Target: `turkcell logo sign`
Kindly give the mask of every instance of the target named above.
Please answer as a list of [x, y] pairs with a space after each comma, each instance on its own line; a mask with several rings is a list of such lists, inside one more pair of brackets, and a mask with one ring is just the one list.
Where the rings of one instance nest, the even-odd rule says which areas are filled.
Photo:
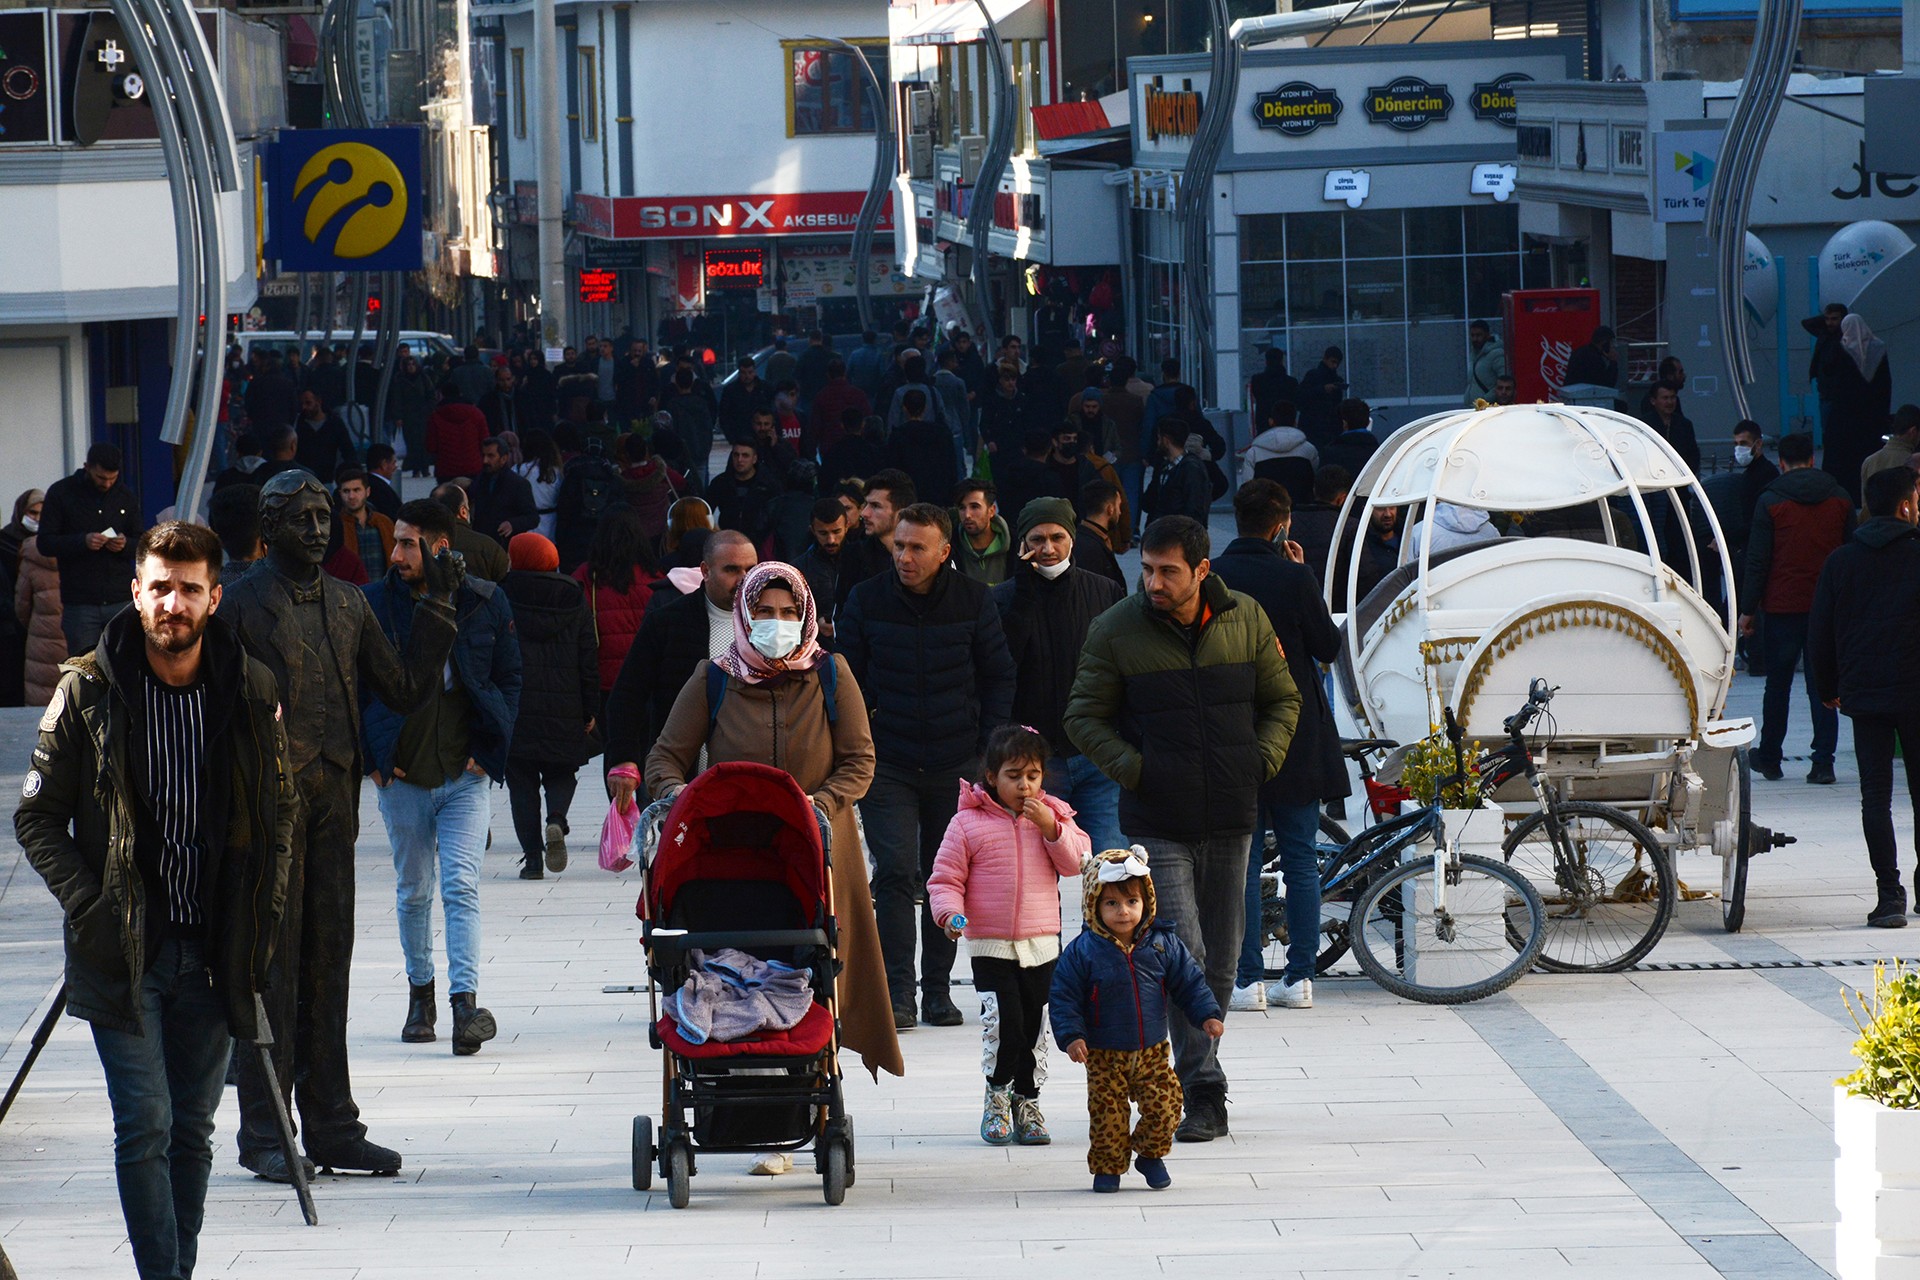
[[422, 234], [421, 129], [411, 126], [362, 130], [285, 130], [273, 146], [270, 164], [269, 253], [285, 271], [414, 271], [423, 265]]
[[1718, 165], [1718, 155], [1724, 134], [1718, 131], [1685, 131], [1654, 134], [1654, 217], [1657, 222], [1704, 222], [1708, 194]]

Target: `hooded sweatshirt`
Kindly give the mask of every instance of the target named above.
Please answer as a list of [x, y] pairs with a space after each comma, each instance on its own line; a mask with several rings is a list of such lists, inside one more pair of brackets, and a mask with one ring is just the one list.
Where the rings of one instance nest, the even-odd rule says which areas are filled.
[[1485, 511], [1437, 501], [1434, 506], [1432, 521], [1423, 520], [1415, 526], [1410, 536], [1402, 540], [1401, 564], [1417, 560], [1423, 535], [1431, 537], [1431, 555], [1437, 555], [1445, 550], [1473, 543], [1498, 539], [1500, 535]]
[[1317, 469], [1319, 462], [1319, 452], [1297, 427], [1277, 426], [1265, 430], [1255, 437], [1243, 453], [1248, 473], [1261, 462], [1273, 459], [1296, 457], [1304, 458]]
[[1805, 614], [1811, 611], [1815, 585], [1826, 559], [1846, 541], [1854, 525], [1854, 508], [1850, 497], [1830, 473], [1805, 465], [1785, 471], [1762, 491], [1756, 507], [1747, 547], [1744, 588], [1739, 597], [1739, 612], [1748, 615], [1759, 613]]
[[953, 545], [957, 567], [966, 576], [991, 587], [1005, 581], [1009, 575], [1011, 564], [1011, 536], [1009, 528], [1003, 517], [996, 515], [991, 520], [992, 539], [985, 551], [975, 549], [969, 536], [959, 529], [956, 518]]
[[1102, 863], [1126, 859], [1129, 850], [1108, 850], [1091, 860], [1083, 874], [1085, 929], [1065, 949], [1054, 972], [1048, 1003], [1055, 1041], [1065, 1047], [1083, 1038], [1091, 1049], [1139, 1051], [1168, 1039], [1168, 1004], [1179, 1007], [1194, 1025], [1223, 1016], [1218, 1002], [1207, 987], [1201, 967], [1175, 933], [1171, 922], [1158, 919], [1152, 876], [1141, 877], [1142, 917], [1130, 945], [1122, 942], [1101, 923], [1097, 904], [1103, 887], [1097, 876]]
[[980, 942], [1046, 939], [1056, 954], [1060, 923], [1058, 879], [1078, 873], [1090, 849], [1090, 837], [1073, 822], [1074, 810], [1056, 797], [1042, 794], [1040, 801], [1050, 809], [1061, 827], [1057, 838], [1049, 841], [1032, 821], [1005, 808], [988, 788], [962, 780], [957, 813], [947, 829], [927, 883], [928, 901], [934, 920], [944, 927], [955, 913], [966, 916], [965, 934], [975, 956], [983, 954]]

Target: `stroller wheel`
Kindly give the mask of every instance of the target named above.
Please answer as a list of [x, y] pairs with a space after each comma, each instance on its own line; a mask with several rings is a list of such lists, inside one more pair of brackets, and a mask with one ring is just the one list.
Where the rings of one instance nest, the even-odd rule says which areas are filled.
[[692, 1174], [692, 1153], [685, 1139], [675, 1139], [666, 1149], [666, 1171], [670, 1205], [676, 1209], [685, 1208], [690, 1201], [690, 1181]]
[[837, 1206], [843, 1203], [849, 1181], [850, 1162], [847, 1144], [840, 1140], [833, 1140], [825, 1151], [825, 1166], [823, 1174], [823, 1190], [826, 1203], [831, 1206]]
[[652, 1138], [652, 1123], [649, 1116], [634, 1116], [632, 1130], [632, 1186], [637, 1191], [649, 1191], [652, 1184], [654, 1152]]

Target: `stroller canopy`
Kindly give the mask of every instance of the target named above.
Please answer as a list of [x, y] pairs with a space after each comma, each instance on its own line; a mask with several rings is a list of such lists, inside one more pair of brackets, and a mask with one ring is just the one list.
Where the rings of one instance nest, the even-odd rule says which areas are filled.
[[680, 791], [668, 813], [647, 877], [649, 916], [662, 922], [670, 917], [677, 892], [690, 882], [727, 880], [782, 883], [809, 916], [827, 905], [825, 856], [815, 810], [792, 776], [778, 768], [751, 762], [729, 762], [711, 766]]

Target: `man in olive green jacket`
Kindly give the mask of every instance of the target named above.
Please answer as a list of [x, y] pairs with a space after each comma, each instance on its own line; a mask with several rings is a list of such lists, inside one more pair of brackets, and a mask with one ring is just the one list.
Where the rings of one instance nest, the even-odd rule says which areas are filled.
[[[1208, 985], [1223, 1009], [1229, 1002], [1244, 930], [1246, 872], [1260, 784], [1280, 770], [1298, 718], [1302, 702], [1264, 609], [1210, 575], [1206, 528], [1184, 516], [1154, 520], [1142, 538], [1142, 591], [1105, 611], [1089, 631], [1062, 724], [1075, 745], [1121, 787], [1121, 830], [1149, 853], [1160, 911], [1206, 970]], [[1211, 1039], [1181, 1016], [1171, 1018], [1176, 1065], [1185, 1093], [1185, 1116], [1176, 1135], [1183, 1141], [1205, 1141], [1226, 1133], [1226, 1082]]]

